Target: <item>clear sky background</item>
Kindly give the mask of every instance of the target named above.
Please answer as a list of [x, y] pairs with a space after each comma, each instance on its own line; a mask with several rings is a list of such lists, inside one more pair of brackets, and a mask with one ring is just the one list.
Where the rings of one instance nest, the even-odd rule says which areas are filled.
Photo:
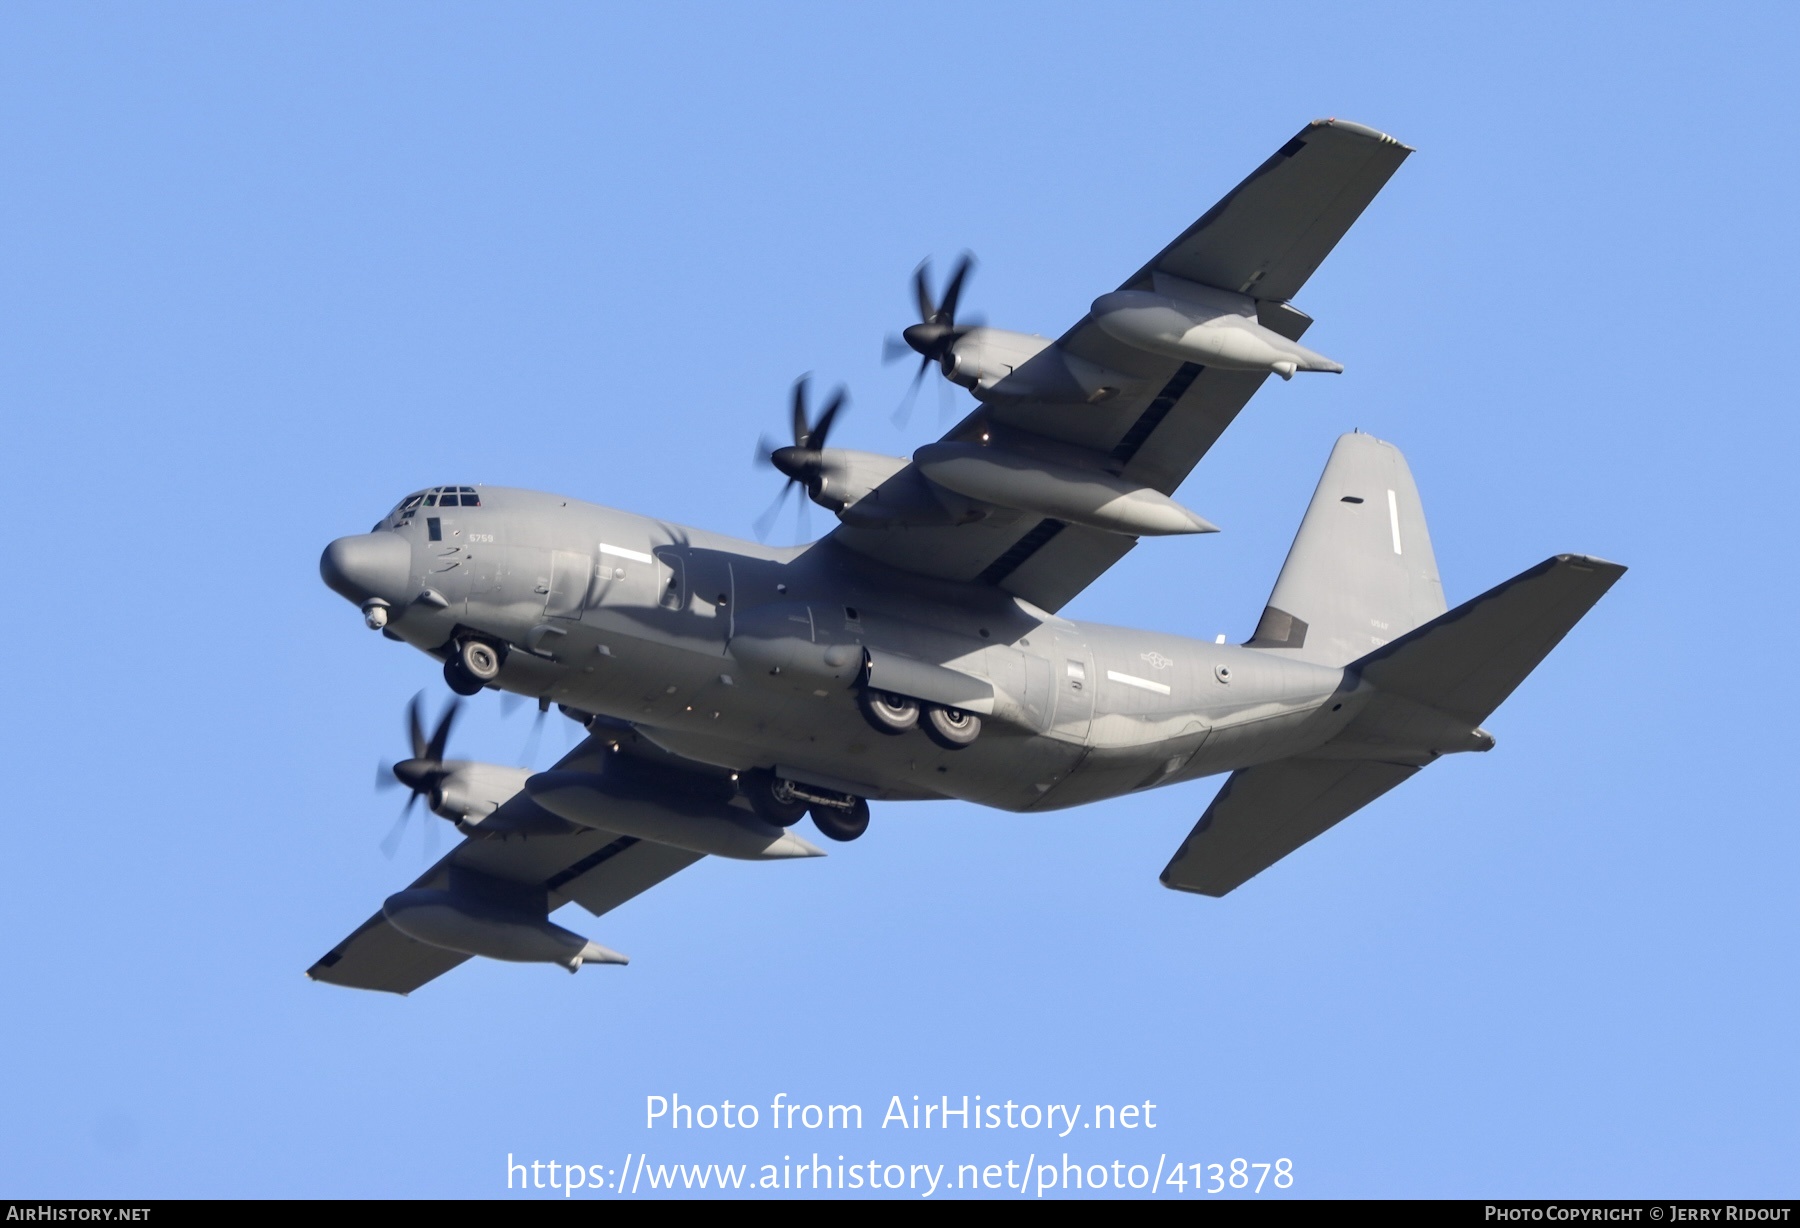
[[[10, 1195], [503, 1195], [506, 1159], [778, 1162], [785, 1155], [982, 1164], [1066, 1151], [1084, 1162], [1292, 1160], [1301, 1195], [1793, 1196], [1798, 1122], [1794, 618], [1796, 16], [1782, 5], [12, 5], [0, 17], [0, 395], [7, 490], [5, 890], [0, 890], [0, 1192]], [[605, 918], [559, 917], [634, 959], [629, 969], [469, 964], [407, 999], [310, 984], [302, 972], [426, 863], [417, 829], [391, 862], [377, 848], [398, 800], [370, 789], [376, 759], [398, 755], [406, 698], [446, 695], [435, 662], [372, 634], [316, 577], [318, 551], [425, 484], [528, 485], [745, 536], [779, 483], [749, 460], [802, 370], [853, 388], [843, 444], [904, 454], [938, 431], [932, 388], [904, 433], [888, 421], [911, 371], [879, 365], [881, 337], [911, 321], [907, 280], [919, 258], [981, 257], [965, 301], [997, 325], [1056, 335], [1315, 116], [1375, 125], [1418, 149], [1297, 300], [1347, 375], [1270, 381], [1181, 493], [1222, 535], [1146, 542], [1065, 612], [1205, 636], [1248, 636], [1335, 436], [1356, 427], [1398, 443], [1414, 467], [1453, 604], [1562, 550], [1617, 558], [1633, 570], [1490, 722], [1499, 749], [1439, 764], [1222, 901], [1169, 893], [1155, 877], [1216, 789], [1210, 780], [1068, 812], [1018, 817], [957, 804], [879, 807], [867, 837], [808, 864], [705, 863]], [[880, 1130], [889, 1096], [1042, 1103], [1155, 1102], [1157, 1130], [1098, 1136]], [[645, 1131], [645, 1096], [766, 1104], [776, 1095], [865, 1106], [862, 1132]], [[475, 701], [452, 749], [515, 763], [531, 722]], [[556, 719], [536, 755], [547, 766], [575, 728]]]

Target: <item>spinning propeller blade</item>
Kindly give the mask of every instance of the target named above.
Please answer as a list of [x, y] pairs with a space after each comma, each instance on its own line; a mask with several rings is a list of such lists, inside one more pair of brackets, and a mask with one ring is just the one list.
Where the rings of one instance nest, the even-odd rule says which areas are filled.
[[[941, 300], [934, 303], [929, 286], [929, 259], [922, 261], [914, 272], [913, 285], [920, 321], [906, 328], [899, 339], [889, 337], [884, 347], [884, 361], [896, 361], [908, 348], [921, 356], [920, 364], [905, 396], [893, 416], [894, 425], [904, 428], [910, 418], [919, 387], [930, 365], [937, 363], [941, 367], [950, 355], [955, 344], [974, 324], [971, 320], [958, 327], [956, 313], [964, 285], [975, 264], [972, 254], [964, 252], [947, 282]], [[940, 394], [940, 418], [947, 416], [948, 406]]]
[[[752, 523], [758, 540], [765, 540], [795, 486], [803, 487], [808, 499], [817, 492], [822, 476], [823, 456], [835, 420], [848, 403], [848, 392], [841, 385], [811, 423], [807, 409], [809, 376], [803, 375], [794, 384], [791, 405], [792, 445], [779, 445], [766, 434], [760, 438], [754, 457], [754, 464], [775, 469], [788, 479], [769, 508]], [[807, 533], [806, 499], [799, 504], [798, 520], [803, 540]]]
[[[395, 763], [379, 762], [375, 787], [379, 790], [390, 789], [397, 784], [408, 789], [409, 794], [396, 821], [380, 844], [385, 857], [393, 858], [418, 798], [430, 794], [446, 774], [443, 758], [448, 738], [462, 703], [460, 698], [451, 699], [429, 737], [425, 734], [422, 716], [423, 692], [419, 692], [407, 705], [405, 731], [412, 754], [409, 758]], [[428, 823], [426, 841], [435, 848], [435, 826]]]

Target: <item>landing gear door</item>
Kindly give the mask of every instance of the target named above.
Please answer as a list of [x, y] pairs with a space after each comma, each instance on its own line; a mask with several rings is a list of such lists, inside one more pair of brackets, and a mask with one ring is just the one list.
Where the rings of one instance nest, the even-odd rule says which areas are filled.
[[544, 613], [547, 617], [572, 620], [579, 618], [586, 603], [589, 589], [593, 576], [593, 561], [590, 555], [567, 551], [553, 551], [549, 591], [545, 599]]

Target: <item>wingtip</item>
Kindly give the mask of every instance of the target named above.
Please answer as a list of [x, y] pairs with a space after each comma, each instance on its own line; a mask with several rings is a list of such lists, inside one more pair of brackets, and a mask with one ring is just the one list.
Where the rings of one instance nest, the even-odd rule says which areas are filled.
[[1555, 562], [1581, 570], [1609, 573], [1616, 578], [1629, 570], [1627, 566], [1595, 556], [1573, 553], [1565, 553], [1555, 556]]
[[1384, 144], [1395, 145], [1407, 153], [1416, 152], [1415, 148], [1407, 145], [1391, 135], [1375, 128], [1352, 121], [1331, 117], [1313, 120], [1309, 128], [1329, 127], [1372, 139]]

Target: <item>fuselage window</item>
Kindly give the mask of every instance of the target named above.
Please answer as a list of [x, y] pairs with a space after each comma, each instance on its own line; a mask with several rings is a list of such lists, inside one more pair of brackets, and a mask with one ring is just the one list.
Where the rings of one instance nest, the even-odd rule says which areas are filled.
[[442, 541], [440, 518], [435, 517], [429, 517], [426, 522], [428, 529], [428, 540], [433, 542]]

